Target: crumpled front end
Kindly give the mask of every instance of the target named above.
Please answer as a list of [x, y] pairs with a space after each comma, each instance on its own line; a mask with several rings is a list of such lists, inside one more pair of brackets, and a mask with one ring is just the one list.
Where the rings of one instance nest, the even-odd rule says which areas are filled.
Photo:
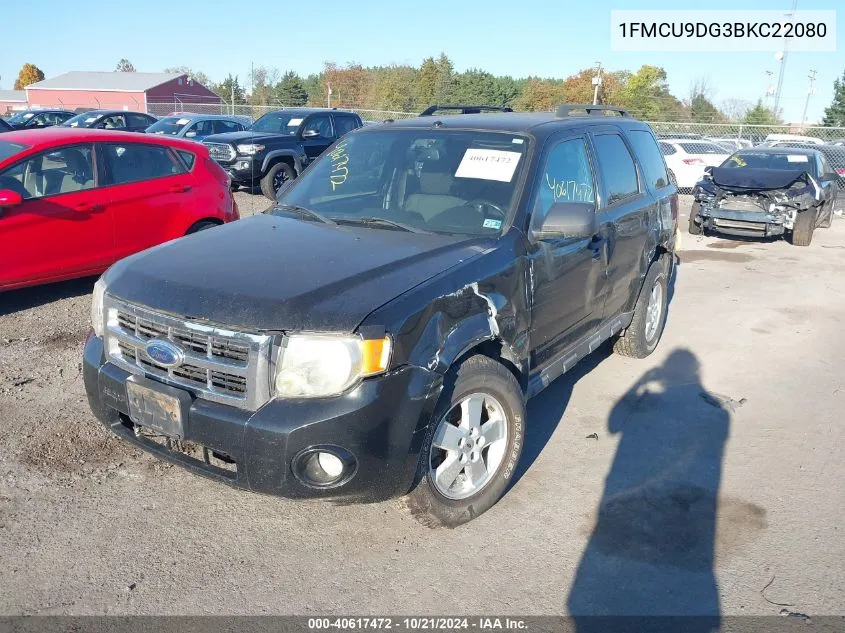
[[[701, 182], [694, 192], [699, 208], [695, 221], [704, 229], [730, 235], [754, 237], [778, 236], [793, 228], [797, 215], [813, 209], [820, 201], [821, 191], [815, 180], [808, 172], [790, 172], [773, 179], [753, 174], [746, 178], [737, 173], [752, 170], [724, 169], [713, 169], [708, 183]], [[724, 171], [732, 172], [725, 176]]]

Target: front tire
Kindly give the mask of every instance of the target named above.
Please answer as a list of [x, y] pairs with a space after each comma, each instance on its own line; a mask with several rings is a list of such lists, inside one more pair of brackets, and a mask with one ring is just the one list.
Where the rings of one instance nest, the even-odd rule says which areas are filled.
[[264, 196], [274, 201], [279, 190], [284, 183], [295, 178], [295, 173], [292, 167], [284, 162], [278, 162], [270, 167], [267, 173], [260, 181], [260, 187]]
[[400, 502], [420, 522], [429, 527], [454, 527], [470, 521], [492, 507], [505, 491], [518, 463], [524, 441], [525, 404], [522, 391], [513, 374], [502, 364], [486, 356], [475, 355], [450, 371], [427, 433], [420, 457], [415, 486]]
[[700, 235], [702, 232], [702, 227], [694, 221], [697, 216], [701, 205], [697, 202], [695, 202], [691, 205], [691, 209], [689, 217], [689, 226], [688, 230], [689, 234], [694, 235]]
[[817, 209], [813, 208], [798, 212], [794, 221], [791, 238], [791, 243], [796, 246], [809, 246], [811, 243], [816, 222], [817, 216]]
[[623, 335], [619, 336], [614, 343], [613, 351], [620, 355], [642, 359], [650, 355], [656, 348], [662, 335], [668, 311], [668, 256], [664, 256], [650, 266], [639, 297], [635, 306], [633, 319]]
[[220, 225], [218, 222], [210, 221], [200, 221], [190, 227], [186, 233], [186, 235], [190, 235], [201, 231], [213, 228]]
[[829, 202], [826, 206], [824, 218], [818, 225], [819, 228], [831, 228], [834, 213], [833, 212], [833, 202]]

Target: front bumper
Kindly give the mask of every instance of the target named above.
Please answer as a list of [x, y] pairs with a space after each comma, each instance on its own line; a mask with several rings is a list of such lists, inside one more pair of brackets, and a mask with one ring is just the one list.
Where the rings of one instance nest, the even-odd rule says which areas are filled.
[[728, 209], [716, 208], [702, 204], [699, 210], [697, 218], [703, 229], [730, 235], [752, 237], [765, 237], [782, 235], [785, 231], [784, 217], [764, 212], [744, 211], [737, 211]]
[[[351, 392], [339, 397], [309, 400], [272, 400], [255, 412], [198, 399], [179, 389], [181, 396], [186, 396], [183, 442], [159, 442], [137, 432], [129, 417], [126, 382], [130, 374], [105, 360], [102, 338], [91, 335], [84, 347], [83, 374], [90, 407], [98, 419], [115, 434], [149, 453], [202, 475], [236, 486], [258, 492], [295, 498], [326, 498], [353, 501], [376, 501], [405, 494], [412, 485], [424, 437], [441, 385], [439, 375], [422, 368], [408, 366], [374, 379], [367, 379]], [[354, 474], [335, 487], [321, 488], [307, 485], [294, 475], [292, 465], [295, 456], [305, 449], [325, 445], [341, 447], [353, 455], [356, 463]], [[224, 469], [218, 460], [199, 459], [180, 449], [180, 444], [195, 444], [208, 450], [203, 453], [226, 457], [228, 462]], [[172, 387], [150, 381], [146, 385], [161, 385], [162, 391], [175, 391]]]
[[222, 161], [217, 161], [218, 165], [224, 169], [230, 177], [234, 184], [249, 184], [258, 179], [262, 176], [261, 170], [263, 159], [252, 156], [247, 156], [237, 155], [233, 160], [224, 162]]

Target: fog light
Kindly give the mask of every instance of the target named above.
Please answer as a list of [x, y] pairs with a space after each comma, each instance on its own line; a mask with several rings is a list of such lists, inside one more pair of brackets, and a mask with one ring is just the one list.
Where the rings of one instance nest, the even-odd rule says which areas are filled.
[[348, 481], [354, 475], [356, 468], [356, 460], [350, 452], [340, 447], [334, 446], [317, 446], [306, 449], [298, 454], [293, 460], [292, 467], [295, 476], [304, 484], [310, 487], [322, 488], [338, 486]]
[[241, 170], [245, 170], [249, 168], [250, 164], [250, 163], [246, 161], [242, 161], [237, 164], [237, 169]]

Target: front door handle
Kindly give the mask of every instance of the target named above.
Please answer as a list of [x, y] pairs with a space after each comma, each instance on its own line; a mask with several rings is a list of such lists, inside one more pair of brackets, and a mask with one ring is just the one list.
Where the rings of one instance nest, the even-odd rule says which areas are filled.
[[601, 261], [605, 268], [608, 264], [607, 238], [603, 235], [597, 234], [591, 238], [590, 248], [592, 249], [592, 259], [595, 261]]
[[189, 191], [192, 187], [190, 185], [180, 184], [175, 185], [170, 185], [168, 188], [168, 192], [175, 193], [181, 193]]
[[81, 202], [72, 206], [72, 210], [79, 212], [94, 212], [99, 210], [102, 206], [95, 203], [89, 202]]

